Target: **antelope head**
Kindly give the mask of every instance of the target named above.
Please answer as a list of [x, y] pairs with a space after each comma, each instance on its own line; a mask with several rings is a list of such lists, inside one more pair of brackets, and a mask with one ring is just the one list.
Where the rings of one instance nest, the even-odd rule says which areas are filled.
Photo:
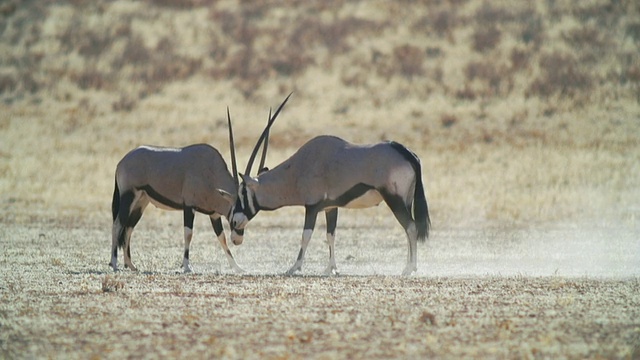
[[[231, 238], [234, 244], [238, 245], [242, 243], [245, 226], [257, 213], [260, 210], [255, 199], [255, 195], [252, 189], [257, 182], [256, 179], [250, 176], [255, 159], [258, 151], [264, 142], [260, 164], [258, 170], [259, 173], [265, 170], [265, 164], [268, 145], [269, 132], [278, 115], [292, 94], [289, 94], [277, 109], [272, 117], [270, 110], [268, 123], [259, 138], [251, 154], [244, 173], [238, 174], [235, 156], [235, 149], [231, 132], [230, 133], [230, 138], [232, 162], [234, 177], [237, 186], [238, 192], [235, 204], [232, 206], [229, 218], [229, 222], [232, 230]], [[238, 175], [242, 177], [242, 181], [240, 184]], [[230, 117], [228, 113], [228, 120], [230, 125]]]

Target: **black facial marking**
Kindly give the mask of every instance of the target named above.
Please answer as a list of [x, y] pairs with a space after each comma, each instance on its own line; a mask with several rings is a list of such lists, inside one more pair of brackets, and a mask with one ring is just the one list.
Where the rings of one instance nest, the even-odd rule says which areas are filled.
[[254, 216], [251, 212], [250, 203], [248, 193], [246, 187], [243, 187], [242, 194], [243, 194], [244, 204], [242, 204], [243, 213], [250, 219]]
[[[242, 197], [238, 197], [235, 208], [235, 213], [242, 213], [246, 216], [248, 220], [251, 220], [257, 213], [261, 209], [254, 194], [253, 193], [251, 199], [257, 212], [252, 213], [248, 193], [246, 186], [243, 186], [241, 192]], [[241, 198], [244, 200], [241, 202]]]

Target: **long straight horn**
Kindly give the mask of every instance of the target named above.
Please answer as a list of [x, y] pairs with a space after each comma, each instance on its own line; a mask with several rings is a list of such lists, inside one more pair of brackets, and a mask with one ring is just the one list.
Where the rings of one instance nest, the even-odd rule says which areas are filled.
[[[267, 152], [269, 141], [269, 131], [267, 131], [266, 135], [262, 152], [260, 164], [258, 169], [258, 173], [264, 169], [265, 165]], [[270, 108], [269, 117], [268, 116], [268, 121], [271, 119], [272, 109], [273, 108]]]
[[232, 127], [229, 110], [228, 106], [227, 109], [228, 121], [229, 137], [230, 149], [232, 165], [232, 170], [234, 178], [235, 184], [239, 186], [239, 180], [237, 167], [237, 163], [235, 153], [235, 147]]
[[245, 171], [245, 175], [249, 175], [254, 161], [256, 156], [259, 149], [262, 144], [262, 142], [268, 134], [270, 128], [273, 124], [278, 115], [292, 94], [291, 92], [285, 99], [282, 104], [278, 107], [274, 115], [270, 119], [266, 127], [263, 131], [251, 154]]

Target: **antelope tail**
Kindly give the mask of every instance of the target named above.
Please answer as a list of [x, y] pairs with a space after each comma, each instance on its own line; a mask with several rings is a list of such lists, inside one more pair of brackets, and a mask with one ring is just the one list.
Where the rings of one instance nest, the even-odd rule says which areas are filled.
[[413, 208], [413, 216], [416, 223], [418, 240], [423, 242], [428, 238], [431, 225], [428, 209], [427, 201], [425, 195], [422, 179], [421, 164], [418, 156], [403, 145], [393, 141], [389, 144], [404, 157], [412, 166], [415, 172], [416, 180], [416, 184], [414, 193]]
[[118, 185], [116, 180], [114, 190], [112, 203], [112, 207], [113, 221], [115, 222], [116, 219], [118, 215], [120, 204], [120, 195]]
[[[112, 211], [114, 226], [115, 228], [115, 222], [118, 217], [120, 209], [120, 193], [117, 181], [115, 183], [112, 204]], [[118, 241], [118, 247], [123, 248], [125, 243], [124, 232], [125, 229], [124, 226], [118, 226], [118, 236], [117, 234]], [[120, 219], [118, 221], [122, 224], [124, 220]]]

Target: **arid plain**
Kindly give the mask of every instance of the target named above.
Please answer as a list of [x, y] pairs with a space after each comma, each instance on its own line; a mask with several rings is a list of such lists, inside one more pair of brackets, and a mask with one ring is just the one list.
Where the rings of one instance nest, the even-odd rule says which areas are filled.
[[[8, 2], [0, 3], [0, 247], [0, 358], [150, 358], [174, 356], [204, 358], [636, 358], [640, 356], [640, 48], [640, 7], [632, 1], [487, 2], [475, 0], [419, 1], [242, 2], [205, 0], [92, 1]], [[216, 146], [228, 160], [226, 106], [231, 109], [242, 168], [269, 112], [292, 90], [291, 99], [272, 130], [268, 163], [272, 167], [316, 134], [334, 134], [360, 144], [395, 139], [419, 154], [433, 226], [431, 237], [419, 246], [417, 275], [400, 277], [408, 249], [404, 235], [386, 207], [340, 212], [336, 248], [339, 276], [320, 277], [327, 260], [323, 219], [319, 220], [301, 276], [281, 276], [297, 255], [304, 212], [298, 207], [260, 213], [247, 229], [244, 245], [230, 248], [247, 274], [233, 275], [205, 217], [197, 215], [191, 255], [194, 274], [181, 273], [182, 215], [149, 207], [133, 235], [132, 257], [141, 272], [110, 271], [111, 203], [115, 165], [126, 152], [141, 144], [180, 146], [202, 142]]]

